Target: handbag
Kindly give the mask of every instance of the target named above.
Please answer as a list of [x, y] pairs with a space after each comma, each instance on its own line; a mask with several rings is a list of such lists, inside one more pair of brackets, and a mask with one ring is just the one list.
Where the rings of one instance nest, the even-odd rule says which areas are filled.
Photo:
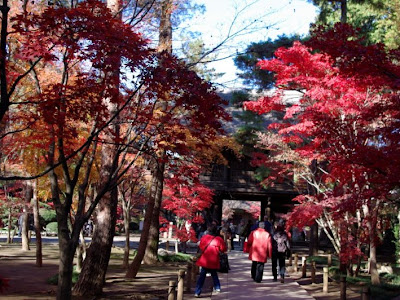
[[243, 252], [245, 253], [249, 253], [249, 248], [248, 243], [249, 242], [245, 241], [243, 243]]
[[218, 272], [223, 273], [228, 273], [230, 269], [229, 264], [228, 257], [229, 256], [225, 253], [220, 252], [219, 255], [220, 268], [219, 268]]
[[195, 261], [197, 261], [205, 251], [211, 243], [215, 238], [215, 237], [212, 239], [211, 240], [204, 249], [203, 251], [200, 251], [200, 247], [198, 250], [199, 250], [197, 254], [196, 253]]

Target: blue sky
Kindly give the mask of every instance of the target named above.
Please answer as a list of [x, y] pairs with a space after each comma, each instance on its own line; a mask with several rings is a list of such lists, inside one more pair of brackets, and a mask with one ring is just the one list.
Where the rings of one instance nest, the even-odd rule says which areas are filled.
[[[317, 11], [316, 8], [306, 0], [255, 0], [251, 1], [241, 0], [196, 0], [197, 3], [206, 5], [206, 13], [191, 20], [191, 27], [201, 32], [205, 43], [207, 47], [212, 48], [224, 39], [228, 37], [228, 32], [234, 33], [237, 32], [250, 24], [254, 30], [249, 30], [240, 35], [229, 38], [226, 44], [222, 47], [218, 53], [220, 58], [227, 57], [246, 48], [246, 46], [252, 42], [256, 42], [266, 40], [269, 38], [273, 39], [280, 35], [285, 34], [289, 35], [296, 33], [302, 35], [307, 34], [310, 23], [314, 22]], [[216, 68], [217, 72], [226, 72], [225, 76], [217, 81], [217, 83], [225, 84], [232, 88], [240, 87], [239, 82], [233, 82], [236, 78], [235, 74], [237, 71], [233, 63], [232, 58], [228, 58], [212, 64], [212, 67]]]

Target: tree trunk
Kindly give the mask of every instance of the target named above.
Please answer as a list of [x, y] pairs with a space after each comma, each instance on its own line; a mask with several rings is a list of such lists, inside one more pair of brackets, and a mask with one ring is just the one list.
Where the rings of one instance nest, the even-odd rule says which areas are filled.
[[347, 24], [347, 0], [340, 0], [341, 4], [341, 23], [345, 24], [346, 22]]
[[149, 200], [147, 204], [144, 218], [143, 229], [140, 238], [138, 249], [135, 257], [130, 265], [126, 275], [127, 278], [135, 278], [140, 268], [146, 249], [151, 223], [151, 219], [153, 215], [153, 211], [154, 207], [156, 190], [156, 182], [154, 177], [152, 183], [152, 190], [150, 194]]
[[379, 274], [377, 268], [376, 246], [377, 236], [376, 229], [377, 213], [379, 209], [379, 204], [377, 200], [376, 203], [372, 203], [370, 207], [373, 207], [372, 212], [368, 205], [364, 205], [363, 208], [364, 215], [367, 216], [367, 220], [366, 224], [368, 229], [370, 242], [369, 243], [369, 270], [371, 277], [371, 283], [374, 285], [379, 285], [380, 281]]
[[370, 253], [369, 257], [370, 263], [371, 283], [374, 285], [379, 285], [380, 283], [379, 272], [378, 274], [377, 265], [376, 248], [375, 241], [371, 241], [370, 244]]
[[74, 287], [74, 294], [80, 296], [98, 295], [102, 293], [111, 252], [115, 230], [116, 220], [116, 215], [118, 199], [116, 189], [114, 189], [105, 195], [100, 201], [96, 210], [95, 228], [90, 246], [87, 250], [86, 258], [83, 263], [82, 271], [77, 282]]
[[[103, 145], [101, 163], [101, 174], [102, 182], [98, 185], [99, 190], [106, 188], [110, 190], [100, 200], [96, 208], [95, 228], [90, 246], [87, 250], [86, 257], [83, 263], [83, 267], [78, 280], [74, 287], [74, 294], [79, 296], [98, 295], [102, 293], [111, 252], [115, 230], [118, 199], [118, 191], [115, 180], [118, 161], [118, 142], [116, 143], [116, 139], [120, 137], [118, 117], [115, 118], [110, 131], [106, 133], [106, 143]], [[118, 20], [122, 17], [120, 11], [120, 2], [116, 0], [107, 0], [107, 6]], [[105, 99], [110, 111], [110, 115], [115, 115], [118, 111], [118, 104]], [[118, 67], [110, 75], [119, 78], [120, 72]], [[119, 88], [119, 83], [116, 83], [116, 88]]]
[[7, 42], [8, 34], [9, 36], [8, 29], [8, 14], [10, 9], [8, 5], [8, 0], [3, 0], [0, 9], [2, 16], [1, 20], [0, 39], [0, 121], [2, 121], [5, 115], [8, 110], [10, 103], [10, 97], [8, 87], [7, 62], [8, 53], [7, 49], [8, 47]]
[[[356, 214], [357, 220], [357, 225], [355, 231], [356, 231], [355, 235], [360, 237], [362, 225], [361, 212], [360, 210], [357, 210]], [[360, 276], [359, 275], [361, 269], [362, 257], [361, 255], [360, 255], [357, 260], [357, 265], [354, 273], [354, 277]], [[361, 240], [359, 239], [357, 239], [357, 249], [358, 247], [361, 251], [362, 245]]]
[[9, 242], [13, 243], [13, 241], [16, 234], [17, 236], [17, 231], [18, 227], [16, 226], [14, 226], [14, 227], [11, 234], [11, 241]]
[[40, 224], [39, 207], [39, 202], [36, 193], [36, 185], [34, 182], [33, 191], [33, 208], [34, 224], [36, 239], [36, 266], [41, 267], [42, 267], [42, 249], [41, 228]]
[[[124, 253], [123, 264], [123, 268], [127, 269], [129, 267], [129, 263], [130, 245], [130, 237], [129, 226], [129, 222], [126, 224], [128, 225], [124, 224], [125, 234], [125, 240]], [[123, 222], [125, 223], [125, 221]]]
[[159, 38], [158, 51], [161, 52], [165, 51], [169, 53], [172, 53], [172, 24], [171, 20], [172, 8], [172, 1], [170, 0], [164, 0], [161, 4], [161, 14], [159, 32]]
[[359, 256], [357, 260], [357, 263], [356, 268], [354, 272], [354, 277], [358, 277], [360, 273], [362, 260], [361, 256]]
[[318, 224], [315, 222], [310, 228], [310, 239], [309, 250], [309, 254], [310, 256], [314, 256], [318, 254]]
[[[73, 261], [78, 241], [79, 236], [75, 234], [75, 236], [71, 234], [68, 222], [69, 213], [69, 207], [63, 205], [58, 197], [57, 177], [54, 172], [50, 172], [50, 179], [53, 197], [54, 197], [53, 202], [54, 202], [57, 215], [58, 231], [59, 253], [59, 267], [57, 291], [57, 300], [71, 300]], [[69, 201], [69, 199], [65, 199], [65, 203]]]
[[[310, 234], [309, 251], [309, 255], [312, 256], [317, 255], [318, 249], [318, 225], [316, 221], [314, 221], [310, 228]], [[320, 173], [318, 170], [318, 161], [315, 159], [311, 161], [310, 170], [312, 172], [314, 180], [316, 181], [318, 180], [316, 179], [320, 177]], [[318, 191], [317, 190], [316, 185], [309, 185], [309, 191], [310, 195], [317, 195]]]
[[130, 234], [129, 230], [130, 216], [130, 205], [124, 198], [122, 202], [123, 204], [123, 210], [124, 222], [125, 240], [124, 253], [123, 264], [123, 268], [127, 269], [129, 266], [129, 262], [130, 242]]
[[30, 182], [26, 182], [25, 189], [25, 199], [23, 216], [22, 225], [22, 230], [21, 234], [22, 242], [22, 250], [26, 251], [30, 250], [29, 243], [29, 239], [28, 235], [29, 229], [29, 202], [30, 204], [32, 197], [31, 188]]
[[12, 227], [11, 229], [12, 225], [12, 209], [10, 206], [9, 210], [8, 221], [7, 239], [6, 243], [9, 244], [11, 243], [11, 233]]
[[[400, 263], [400, 227], [399, 225], [397, 235], [398, 237], [396, 243], [396, 263]], [[397, 216], [398, 222], [400, 225], [400, 210], [399, 209]]]
[[77, 246], [76, 257], [77, 255], [76, 271], [80, 273], [81, 273], [83, 264], [84, 257], [86, 257], [86, 245], [84, 237], [83, 230], [81, 230], [80, 233], [80, 244]]
[[[156, 165], [155, 178], [156, 176], [156, 193], [153, 214], [149, 231], [149, 237], [147, 243], [144, 259], [144, 264], [151, 264], [157, 262], [158, 260], [159, 228], [159, 220], [162, 198], [164, 177], [165, 163], [163, 160], [165, 154], [164, 150], [161, 157]], [[172, 24], [171, 20], [172, 10], [172, 0], [164, 0], [161, 4], [161, 14], [159, 32], [159, 40], [158, 51], [161, 52], [165, 51], [172, 54]]]
[[317, 224], [322, 228], [334, 247], [336, 253], [339, 254], [340, 252], [341, 245], [340, 240], [340, 238], [337, 232], [337, 227], [333, 226], [333, 222], [331, 219], [330, 215], [324, 212], [322, 216], [320, 218], [316, 219]]
[[146, 264], [152, 264], [158, 261], [158, 256], [159, 234], [159, 218], [162, 200], [162, 198], [164, 179], [165, 164], [163, 162], [157, 167], [155, 176], [156, 192], [154, 204], [153, 214], [151, 219], [151, 223], [149, 231], [149, 235], [146, 248], [145, 255], [143, 261]]
[[367, 227], [369, 228], [370, 236], [370, 253], [369, 257], [370, 261], [370, 265], [371, 283], [374, 285], [378, 285], [380, 284], [380, 280], [379, 275], [377, 268], [377, 248], [376, 244], [378, 239], [377, 234], [376, 221], [375, 221], [377, 216], [376, 216], [378, 208], [375, 207], [373, 210], [373, 215], [372, 220], [368, 220], [367, 223]]
[[67, 216], [62, 216], [57, 213], [58, 223], [59, 254], [60, 257], [59, 262], [59, 272], [58, 277], [57, 296], [57, 300], [70, 300], [72, 295], [71, 296], [72, 284], [73, 262], [77, 244], [77, 242], [74, 242], [74, 237], [70, 238], [70, 231], [68, 227]]

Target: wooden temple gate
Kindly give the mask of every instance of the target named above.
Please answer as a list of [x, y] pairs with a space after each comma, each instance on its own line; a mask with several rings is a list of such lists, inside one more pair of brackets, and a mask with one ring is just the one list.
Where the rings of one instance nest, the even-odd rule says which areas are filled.
[[214, 190], [215, 194], [214, 199], [214, 203], [210, 210], [210, 216], [207, 217], [221, 221], [222, 213], [223, 200], [258, 201], [261, 203], [261, 214], [260, 219], [262, 220], [266, 214], [269, 220], [273, 220], [283, 214], [288, 212], [294, 204], [292, 200], [297, 194], [291, 185], [286, 183], [278, 183], [269, 189], [262, 188], [259, 181], [255, 179], [255, 167], [251, 166], [249, 158], [245, 159], [229, 158], [229, 165], [213, 165], [211, 171], [201, 176], [202, 183]]

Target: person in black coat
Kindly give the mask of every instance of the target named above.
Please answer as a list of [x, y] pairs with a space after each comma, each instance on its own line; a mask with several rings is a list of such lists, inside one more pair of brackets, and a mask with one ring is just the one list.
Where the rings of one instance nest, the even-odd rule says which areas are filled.
[[272, 266], [273, 280], [277, 282], [277, 267], [279, 261], [279, 271], [281, 282], [284, 283], [285, 269], [285, 260], [290, 250], [290, 246], [288, 236], [284, 229], [283, 225], [278, 225], [273, 236], [272, 241]]

